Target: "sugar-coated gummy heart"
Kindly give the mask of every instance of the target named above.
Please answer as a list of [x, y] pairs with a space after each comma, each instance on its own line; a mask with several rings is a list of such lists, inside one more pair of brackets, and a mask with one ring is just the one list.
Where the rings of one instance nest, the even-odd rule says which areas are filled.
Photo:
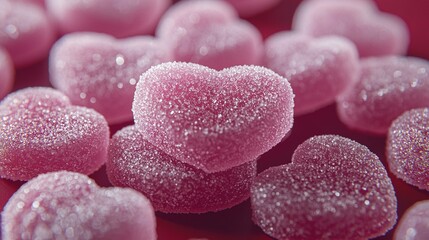
[[171, 59], [170, 54], [165, 50], [160, 42], [154, 38], [141, 36], [118, 40], [106, 34], [94, 33], [71, 33], [63, 37], [54, 45], [50, 55], [50, 80], [53, 86], [66, 94], [74, 104], [93, 108], [103, 115], [110, 124], [132, 120], [131, 108], [136, 84], [140, 75], [152, 66]]
[[250, 196], [250, 185], [256, 174], [256, 161], [249, 162], [244, 164], [224, 171], [213, 173], [208, 173], [180, 161], [168, 155], [161, 150], [144, 139], [144, 135], [134, 126], [128, 126], [113, 135], [109, 151], [109, 158], [106, 164], [109, 178], [113, 185], [132, 188], [141, 192], [148, 197], [157, 211], [172, 213], [200, 213], [212, 211], [218, 211], [229, 208], [242, 202]]
[[13, 63], [9, 55], [6, 51], [6, 50], [0, 47], [0, 99], [7, 95], [12, 88], [14, 80], [14, 70]]
[[426, 240], [429, 235], [429, 200], [424, 200], [426, 201], [421, 201], [416, 203], [407, 210], [400, 220], [399, 224], [396, 228], [394, 236], [394, 240]]
[[377, 156], [366, 147], [352, 140], [343, 137], [332, 135], [314, 136], [298, 146], [294, 153], [290, 164], [269, 168], [257, 176], [251, 188], [251, 199], [253, 218], [254, 222], [261, 227], [264, 232], [278, 239], [366, 239], [383, 235], [395, 224], [397, 216], [396, 212], [397, 202], [392, 184], [383, 165]]
[[27, 240], [32, 239], [77, 239], [81, 240], [98, 239], [109, 239], [113, 240], [122, 239], [139, 240], [143, 239], [152, 240], [156, 239], [154, 211], [148, 199], [136, 191], [130, 189], [112, 188], [99, 188], [94, 181], [83, 174], [61, 171], [41, 175], [24, 184], [11, 198], [5, 207], [2, 216], [2, 232], [4, 240], [17, 239]]
[[409, 37], [407, 26], [403, 20], [393, 15], [380, 12], [372, 1], [349, 1], [327, 0], [323, 1], [307, 0], [302, 3], [298, 8], [295, 14], [293, 24], [293, 29], [317, 37], [328, 35], [339, 35], [348, 38], [356, 44], [360, 57], [405, 54], [408, 47]]
[[358, 54], [354, 45], [348, 39], [333, 36], [314, 39], [311, 37], [300, 33], [292, 32], [279, 32], [266, 39], [265, 46], [265, 56], [264, 65], [288, 79], [291, 85], [295, 95], [295, 106], [294, 111], [296, 115], [308, 113], [330, 104], [334, 102], [336, 97], [356, 82], [358, 78], [359, 66]]
[[361, 61], [361, 75], [356, 85], [348, 90], [338, 98], [338, 113], [340, 120], [350, 128], [374, 134], [386, 134], [389, 127], [394, 119], [401, 115], [405, 111], [415, 108], [429, 107], [429, 62], [425, 60], [411, 57], [390, 56], [388, 57], [368, 58]]
[[4, 47], [9, 53], [16, 67], [22, 67], [33, 63], [47, 56], [55, 37], [54, 30], [44, 11], [38, 6], [34, 4], [29, 4], [17, 1], [7, 0], [0, 0], [0, 30], [0, 46]]
[[429, 190], [429, 114], [429, 108], [424, 108], [420, 109], [414, 109], [406, 112], [393, 121], [393, 122], [389, 129], [388, 134], [386, 151], [388, 164], [391, 172], [408, 183], [418, 187], [422, 189]]
[[293, 124], [293, 94], [290, 85], [286, 79], [266, 68], [254, 66], [238, 66], [218, 71], [197, 64], [173, 62], [161, 64], [151, 68], [142, 75], [137, 86], [133, 106], [134, 120], [137, 127], [148, 141], [170, 155], [184, 162], [208, 172], [220, 171], [252, 161], [281, 141], [291, 128]]
[[225, 0], [228, 2], [235, 8], [240, 15], [241, 16], [249, 16], [257, 14], [266, 10], [274, 6], [280, 2], [280, 0], [263, 0], [265, 1], [257, 0]]
[[0, 104], [0, 177], [15, 180], [28, 180], [42, 173], [63, 170], [75, 171], [87, 174], [95, 172], [107, 159], [107, 151], [109, 140], [109, 129], [105, 118], [95, 111], [84, 107], [71, 106], [67, 97], [55, 89], [41, 88], [28, 88], [9, 94]]
[[116, 37], [126, 37], [135, 35], [148, 34], [153, 31], [160, 17], [168, 6], [171, 4], [171, 0], [124, 0], [120, 1], [112, 0], [46, 0], [46, 8], [57, 24], [60, 31], [64, 33], [87, 31], [104, 33], [112, 35]]
[[175, 60], [178, 61], [198, 63], [218, 70], [236, 65], [255, 64], [260, 64], [263, 51], [263, 46], [261, 36], [257, 29], [249, 23], [238, 18], [232, 6], [222, 1], [202, 0], [190, 0], [177, 3], [171, 7], [161, 19], [157, 29], [157, 34], [166, 44], [171, 51]]

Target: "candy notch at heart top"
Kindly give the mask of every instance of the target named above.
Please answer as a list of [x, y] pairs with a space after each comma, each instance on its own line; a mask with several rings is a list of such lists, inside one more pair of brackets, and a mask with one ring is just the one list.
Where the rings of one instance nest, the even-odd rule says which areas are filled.
[[301, 115], [311, 112], [335, 102], [336, 97], [349, 88], [358, 80], [359, 68], [359, 57], [355, 46], [347, 39], [335, 36], [331, 36], [318, 38], [314, 38], [300, 33], [283, 31], [275, 34], [266, 39], [265, 44], [265, 54], [264, 65], [283, 76], [290, 82], [295, 95], [295, 115]]
[[71, 105], [68, 98], [60, 92], [53, 89], [40, 87], [36, 88], [26, 88], [10, 94], [0, 103], [0, 150], [0, 177], [15, 180], [28, 180], [42, 173], [63, 170], [75, 171], [87, 174], [93, 173], [103, 165], [107, 159], [107, 151], [109, 140], [109, 129], [106, 121], [103, 116], [91, 109]]
[[171, 56], [157, 39], [147, 36], [134, 37], [118, 40], [106, 34], [89, 33], [75, 33], [67, 34], [54, 44], [50, 56], [50, 80], [53, 86], [66, 94], [73, 104], [92, 108], [102, 114], [110, 124], [120, 123], [132, 120], [131, 108], [135, 90], [135, 86], [141, 74], [154, 65], [171, 60]]
[[343, 137], [331, 135], [324, 135], [310, 138], [297, 147], [292, 157], [292, 162], [286, 165], [269, 168], [257, 176], [251, 188], [251, 199], [253, 218], [254, 222], [261, 227], [264, 232], [278, 239], [367, 239], [384, 235], [395, 224], [397, 216], [397, 201], [392, 183], [387, 174], [386, 170], [378, 157], [366, 147], [352, 140]]
[[196, 64], [195, 63], [164, 63], [151, 68], [141, 76], [137, 87], [133, 104], [133, 110], [136, 127], [141, 130], [147, 140], [168, 154], [184, 162], [208, 172], [214, 172], [224, 170], [253, 160], [280, 142], [290, 130], [293, 124], [293, 94], [290, 85], [286, 79], [266, 68], [254, 66], [238, 66], [218, 71]]
[[154, 31], [156, 24], [161, 16], [171, 3], [171, 0], [124, 0], [120, 1], [114, 0], [46, 0], [46, 6], [47, 10], [54, 20], [62, 33], [66, 33], [87, 31], [105, 33], [117, 37], [127, 37], [137, 35], [148, 34]]
[[156, 240], [155, 218], [153, 209], [149, 201], [141, 194], [131, 189], [111, 188], [99, 188], [93, 180], [82, 174], [62, 171], [39, 175], [25, 184], [10, 198], [2, 214], [2, 234], [4, 240], [15, 239], [29, 240], [34, 239], [74, 239], [87, 240], [94, 239], [115, 240], [120, 239], [139, 240], [143, 239]]
[[243, 65], [260, 64], [263, 51], [262, 37], [256, 28], [248, 22], [239, 19], [232, 6], [227, 3], [222, 1], [202, 0], [190, 0], [179, 2], [172, 6], [161, 19], [157, 29], [156, 35], [162, 39], [171, 51], [175, 60], [185, 62], [191, 62], [199, 64], [219, 70], [238, 65]]
[[295, 13], [293, 21], [293, 29], [315, 37], [330, 35], [339, 35], [349, 39], [355, 44], [361, 57], [393, 55], [401, 55], [406, 53], [409, 41], [409, 35], [407, 26], [403, 20], [396, 16], [378, 11], [376, 4], [371, 0], [348, 1], [328, 0], [321, 1], [315, 0], [307, 0], [302, 2]]

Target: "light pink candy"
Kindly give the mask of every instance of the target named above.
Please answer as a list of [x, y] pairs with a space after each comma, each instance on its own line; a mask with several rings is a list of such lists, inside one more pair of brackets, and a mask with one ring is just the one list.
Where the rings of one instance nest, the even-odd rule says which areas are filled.
[[408, 183], [418, 187], [422, 189], [429, 190], [429, 114], [429, 108], [422, 108], [420, 109], [414, 109], [406, 112], [394, 120], [389, 129], [388, 134], [386, 150], [387, 160], [391, 172]]
[[290, 164], [270, 168], [264, 171], [257, 176], [251, 188], [251, 198], [253, 221], [267, 234], [277, 239], [367, 239], [384, 235], [395, 224], [397, 216], [397, 201], [392, 183], [383, 165], [377, 156], [366, 147], [352, 140], [343, 137], [332, 135], [324, 135], [310, 138], [298, 146], [294, 153]]
[[12, 61], [9, 55], [4, 49], [0, 47], [0, 100], [10, 92], [13, 86], [14, 78], [14, 69]]
[[275, 6], [277, 4], [281, 2], [281, 0], [262, 0], [264, 1], [258, 0], [225, 0], [228, 2], [235, 8], [240, 15], [241, 16], [250, 16], [255, 15]]
[[250, 194], [250, 185], [256, 174], [256, 160], [221, 172], [208, 173], [184, 163], [168, 155], [161, 150], [144, 139], [144, 135], [138, 131], [135, 126], [129, 126], [119, 131], [112, 137], [107, 164], [107, 172], [112, 185], [132, 188], [141, 192], [148, 197], [157, 211], [172, 213], [202, 213], [212, 211], [218, 211], [232, 207], [246, 200]]
[[40, 175], [22, 186], [11, 198], [5, 207], [2, 216], [2, 225], [3, 239], [20, 239], [24, 240], [37, 239], [78, 239], [83, 240], [96, 239], [117, 240], [115, 239], [139, 240], [143, 239], [152, 240], [156, 239], [154, 211], [149, 201], [141, 194], [130, 189], [112, 188], [99, 188], [94, 181], [82, 174], [62, 171]]
[[52, 16], [61, 32], [66, 33], [84, 31], [98, 32], [112, 35], [116, 37], [126, 37], [135, 35], [148, 34], [153, 31], [160, 17], [168, 6], [171, 4], [171, 0], [123, 0], [118, 2], [117, 0], [46, 0], [46, 6], [48, 11]]
[[207, 66], [218, 70], [236, 65], [255, 64], [260, 64], [263, 51], [263, 46], [261, 36], [257, 29], [249, 23], [238, 18], [232, 6], [220, 1], [204, 0], [191, 0], [178, 3], [171, 7], [161, 19], [157, 29], [157, 35], [165, 42], [167, 46], [172, 52], [175, 61], [192, 62]]
[[402, 217], [397, 227], [396, 228], [394, 236], [394, 240], [426, 240], [429, 235], [429, 200], [424, 200], [426, 201], [421, 201], [416, 203], [408, 209]]
[[238, 66], [218, 71], [200, 65], [189, 63], [164, 63], [151, 68], [143, 74], [138, 83], [133, 104], [134, 121], [137, 127], [148, 141], [179, 160], [208, 172], [214, 172], [228, 169], [252, 161], [281, 141], [291, 128], [293, 123], [293, 93], [288, 81], [272, 71], [263, 67], [251, 66]]
[[396, 55], [405, 54], [408, 48], [409, 36], [408, 30], [404, 21], [396, 16], [390, 14], [379, 12], [376, 5], [371, 1], [349, 1], [327, 0], [320, 1], [312, 0], [306, 0], [298, 8], [295, 14], [293, 22], [293, 29], [315, 37], [330, 35], [339, 35], [347, 38], [356, 44], [360, 57], [378, 56], [387, 55]]
[[73, 33], [64, 36], [54, 45], [50, 55], [50, 80], [53, 86], [66, 94], [73, 104], [89, 107], [94, 109], [103, 115], [110, 124], [123, 122], [132, 120], [131, 108], [136, 84], [140, 75], [152, 66], [171, 59], [170, 55], [157, 39], [148, 36], [135, 37], [119, 40], [105, 34], [95, 33]]
[[280, 74], [289, 80], [295, 95], [295, 115], [299, 115], [311, 112], [333, 103], [336, 97], [350, 87], [358, 80], [359, 68], [359, 62], [357, 50], [351, 42], [344, 38], [332, 36], [314, 39], [309, 36], [294, 32], [280, 32], [266, 39], [265, 46], [265, 66]]
[[48, 88], [27, 88], [8, 95], [0, 104], [0, 144], [1, 148], [0, 155], [0, 177], [15, 180], [28, 180], [42, 173], [63, 170], [73, 171], [90, 174], [96, 171], [107, 159], [107, 151], [109, 139], [109, 129], [106, 121], [100, 114], [91, 109], [71, 105], [67, 97], [58, 91]]
[[0, 33], [0, 45], [8, 51], [16, 67], [22, 67], [36, 62], [47, 56], [55, 37], [55, 33], [51, 24], [42, 8], [34, 4], [29, 4], [17, 1], [7, 0], [0, 0], [0, 29], [3, 29]]
[[340, 120], [350, 128], [374, 134], [386, 134], [389, 127], [394, 119], [401, 115], [405, 111], [415, 108], [429, 107], [429, 62], [425, 60], [411, 57], [390, 56], [390, 57], [367, 58], [361, 61], [361, 74], [360, 79], [356, 85], [338, 98], [338, 113]]

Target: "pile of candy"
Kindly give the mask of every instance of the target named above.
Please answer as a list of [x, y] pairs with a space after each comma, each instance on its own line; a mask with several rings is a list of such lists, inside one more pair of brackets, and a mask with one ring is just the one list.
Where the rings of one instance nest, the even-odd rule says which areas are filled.
[[425, 239], [429, 234], [429, 206], [428, 201], [429, 179], [429, 61], [422, 58], [406, 56], [411, 40], [407, 24], [397, 16], [380, 11], [372, 0], [298, 0], [291, 27], [262, 34], [270, 25], [257, 27], [248, 21], [263, 16], [279, 6], [292, 6], [285, 0], [185, 0], [181, 1], [159, 0], [0, 0], [0, 179], [1, 239], [256, 239], [401, 239]]

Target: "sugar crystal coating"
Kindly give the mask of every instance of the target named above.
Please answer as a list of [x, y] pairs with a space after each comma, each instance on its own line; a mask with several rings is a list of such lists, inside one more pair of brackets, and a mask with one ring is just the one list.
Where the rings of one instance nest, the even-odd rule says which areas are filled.
[[366, 239], [383, 235], [395, 224], [397, 216], [396, 212], [397, 202], [392, 184], [383, 165], [376, 155], [364, 146], [352, 140], [343, 137], [332, 135], [314, 136], [298, 146], [294, 153], [290, 164], [269, 168], [257, 176], [251, 188], [251, 199], [253, 218], [254, 222], [267, 234], [278, 239]]
[[0, 47], [0, 100], [9, 93], [9, 92], [12, 88], [14, 80], [14, 70], [12, 61], [6, 50]]
[[288, 79], [291, 85], [295, 95], [295, 115], [299, 115], [311, 112], [328, 105], [334, 102], [336, 97], [350, 87], [358, 80], [359, 66], [358, 54], [354, 45], [348, 39], [333, 36], [314, 39], [309, 36], [294, 32], [288, 32], [284, 31], [275, 34], [266, 39], [265, 46], [265, 58], [264, 65]]
[[96, 171], [106, 161], [109, 138], [109, 130], [106, 120], [98, 113], [90, 109], [70, 105], [68, 98], [61, 93], [53, 89], [39, 87], [41, 88], [27, 88], [8, 95], [0, 104], [0, 177], [15, 180], [28, 180], [42, 173], [63, 170], [67, 170], [90, 174]]
[[408, 30], [404, 21], [398, 17], [387, 13], [379, 12], [373, 1], [346, 1], [330, 0], [320, 1], [308, 0], [302, 2], [295, 13], [293, 23], [293, 29], [315, 37], [330, 35], [339, 35], [349, 39], [354, 42], [361, 57], [393, 55], [398, 55], [405, 54], [408, 48], [409, 36]]
[[212, 211], [218, 211], [229, 208], [242, 202], [250, 196], [250, 185], [256, 174], [256, 161], [249, 162], [244, 164], [224, 171], [213, 173], [208, 173], [180, 161], [168, 155], [144, 139], [144, 135], [138, 131], [135, 126], [128, 126], [115, 134], [112, 138], [109, 150], [109, 158], [106, 165], [109, 178], [113, 185], [132, 188], [141, 192], [148, 197], [157, 211], [172, 213], [200, 213]]
[[425, 240], [429, 235], [429, 200], [424, 200], [426, 201], [421, 201], [416, 203], [408, 209], [402, 217], [395, 231], [394, 240], [404, 240], [402, 239], [411, 240]]
[[171, 3], [171, 0], [124, 0], [120, 1], [112, 0], [46, 0], [46, 6], [47, 10], [55, 22], [62, 33], [79, 32], [84, 32], [86, 31], [104, 33], [117, 37], [126, 37], [151, 33], [155, 28], [158, 21], [161, 16]]
[[33, 4], [27, 4], [22, 2], [9, 0], [0, 0], [0, 30], [0, 45], [7, 50], [11, 58], [14, 63], [15, 67], [21, 67], [29, 65], [38, 61], [47, 56], [50, 48], [54, 40], [55, 36], [53, 27], [42, 8]]
[[140, 75], [152, 66], [171, 59], [170, 55], [159, 41], [151, 37], [136, 37], [118, 40], [106, 34], [94, 33], [74, 33], [63, 36], [54, 46], [50, 55], [50, 80], [54, 87], [65, 93], [70, 99], [73, 104], [84, 106], [95, 109], [105, 117], [109, 124], [124, 122], [132, 119], [131, 107], [136, 85]]
[[390, 57], [368, 58], [361, 61], [361, 75], [356, 85], [338, 98], [338, 113], [340, 120], [350, 128], [374, 134], [386, 134], [389, 127], [394, 119], [406, 111], [415, 108], [429, 107], [429, 62], [422, 59], [411, 57], [389, 56]]
[[157, 29], [157, 34], [166, 44], [171, 51], [175, 60], [177, 61], [197, 63], [203, 65], [219, 70], [237, 65], [242, 65], [259, 64], [261, 60], [263, 49], [262, 39], [257, 29], [251, 24], [236, 17], [234, 9], [229, 5], [221, 1], [201, 0], [190, 0], [177, 3], [167, 11], [167, 13], [163, 16]]
[[82, 240], [97, 239], [140, 239], [156, 239], [154, 211], [149, 201], [141, 194], [131, 189], [111, 188], [99, 188], [94, 181], [82, 174], [62, 171], [40, 175], [22, 186], [11, 198], [5, 207], [2, 216], [2, 233], [3, 239], [20, 239], [24, 240], [35, 239], [78, 239]]
[[266, 68], [254, 66], [238, 66], [218, 71], [197, 64], [173, 62], [161, 64], [151, 68], [142, 75], [137, 87], [133, 104], [133, 109], [135, 124], [147, 140], [168, 154], [184, 162], [208, 172], [220, 171], [252, 161], [281, 141], [291, 128], [293, 123], [293, 94], [290, 85], [286, 79]]
[[389, 129], [386, 149], [387, 159], [389, 166], [391, 172], [408, 183], [418, 187], [422, 189], [429, 190], [429, 108], [423, 108], [421, 109], [414, 109], [406, 112], [393, 121], [393, 122]]

